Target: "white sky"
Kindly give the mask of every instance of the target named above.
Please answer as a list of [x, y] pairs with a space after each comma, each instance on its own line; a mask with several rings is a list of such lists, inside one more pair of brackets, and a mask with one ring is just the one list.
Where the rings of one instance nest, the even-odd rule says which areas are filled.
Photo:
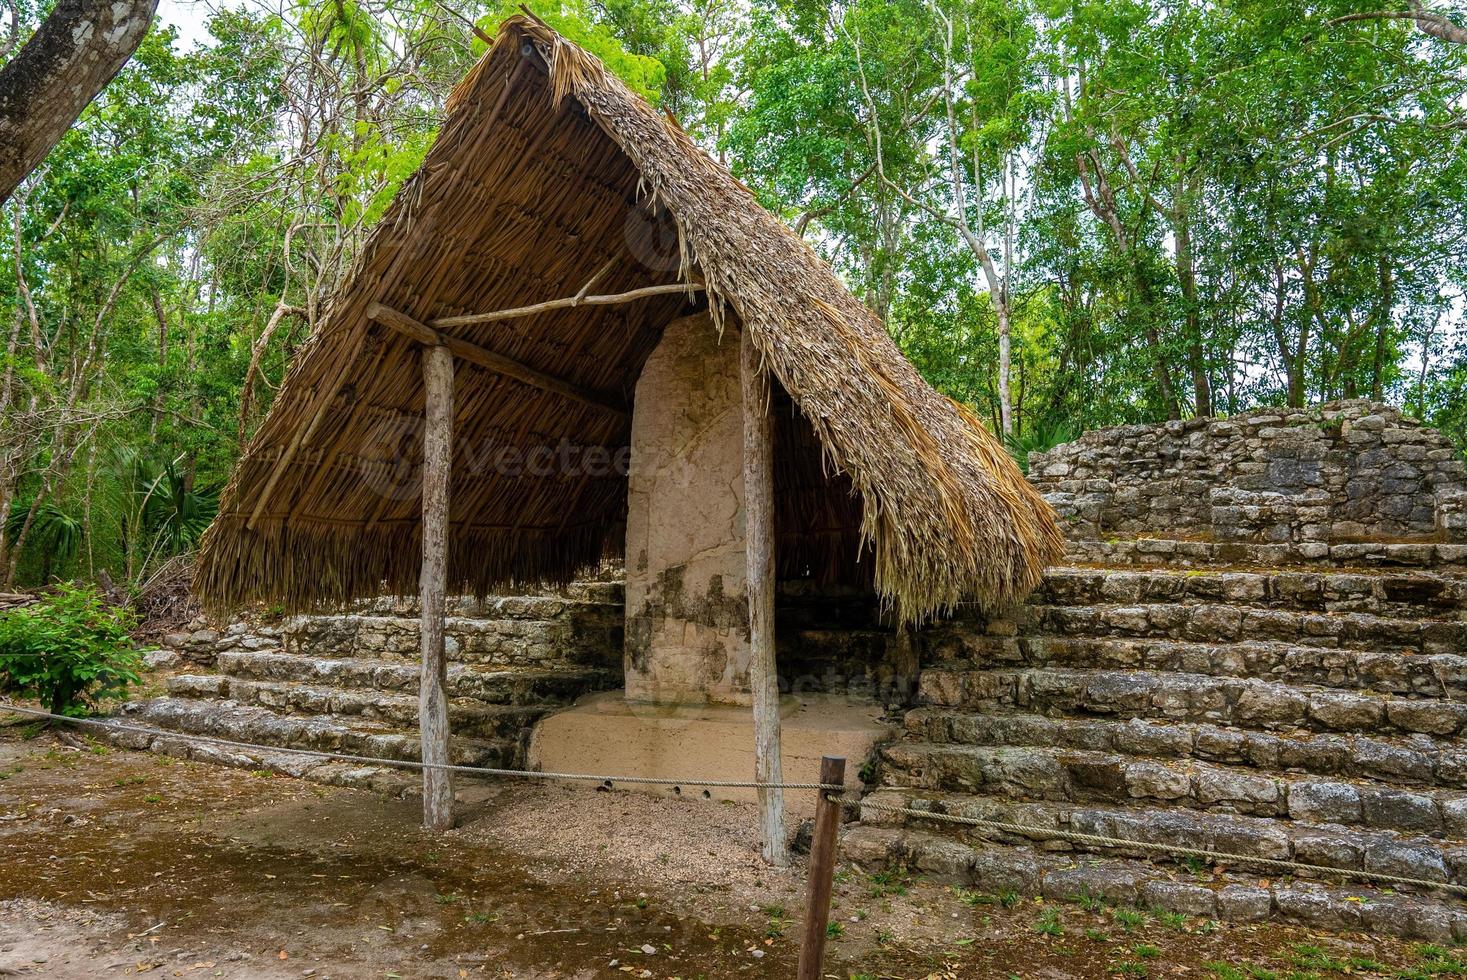
[[206, 24], [212, 9], [216, 9], [211, 0], [160, 0], [156, 16], [159, 22], [171, 25], [178, 29], [179, 50], [187, 51], [209, 40]]

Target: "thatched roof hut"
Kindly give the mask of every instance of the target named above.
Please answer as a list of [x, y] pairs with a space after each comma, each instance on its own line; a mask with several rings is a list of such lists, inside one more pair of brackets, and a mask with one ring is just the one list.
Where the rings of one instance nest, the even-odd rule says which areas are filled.
[[[993, 605], [1022, 597], [1063, 549], [1054, 517], [997, 442], [969, 412], [927, 387], [872, 315], [804, 242], [760, 207], [746, 188], [594, 58], [533, 17], [516, 15], [451, 97], [440, 135], [419, 172], [407, 182], [339, 290], [233, 475], [203, 549], [195, 586], [216, 610], [259, 599], [301, 610], [383, 592], [415, 592], [420, 560], [417, 476], [424, 397], [419, 343], [368, 312], [388, 308], [480, 352], [479, 364], [509, 364], [507, 371], [465, 366], [455, 406], [449, 589], [481, 595], [512, 582], [564, 580], [622, 552], [627, 502], [625, 473], [508, 471], [491, 460], [568, 441], [617, 453], [630, 439], [629, 402], [643, 364], [668, 321], [706, 306], [717, 328], [749, 331], [774, 382], [778, 556], [783, 573], [841, 579], [856, 570], [908, 618], [920, 618], [967, 599]], [[564, 305], [531, 315], [491, 319], [476, 315], [589, 292], [646, 291], [630, 302]]]

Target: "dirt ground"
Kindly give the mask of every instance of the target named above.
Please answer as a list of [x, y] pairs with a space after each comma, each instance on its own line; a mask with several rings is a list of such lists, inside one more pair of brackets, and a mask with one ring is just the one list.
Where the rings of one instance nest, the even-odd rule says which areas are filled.
[[[793, 977], [805, 871], [771, 872], [754, 858], [751, 808], [629, 793], [511, 783], [470, 787], [461, 829], [434, 837], [418, 830], [418, 805], [354, 791], [120, 750], [67, 748], [45, 734], [28, 741], [0, 728], [0, 976], [63, 978], [137, 975], [257, 978], [658, 978]], [[1364, 936], [1328, 936], [1275, 927], [1231, 927], [1201, 920], [969, 893], [914, 876], [866, 874], [840, 869], [826, 974], [835, 978], [1074, 978], [1187, 976], [1223, 980], [1291, 980], [1339, 976], [1467, 976], [1467, 953]]]

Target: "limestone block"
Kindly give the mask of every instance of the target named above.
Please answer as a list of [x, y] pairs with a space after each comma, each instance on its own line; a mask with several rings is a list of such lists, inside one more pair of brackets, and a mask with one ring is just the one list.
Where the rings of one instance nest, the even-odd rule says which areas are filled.
[[636, 388], [628, 494], [626, 610], [626, 694], [629, 699], [647, 701], [748, 703], [749, 656], [747, 633], [746, 562], [743, 525], [742, 424], [738, 339], [732, 332], [721, 339], [707, 318], [689, 318], [672, 323], [644, 367]]
[[1353, 786], [1344, 783], [1304, 781], [1291, 784], [1288, 793], [1288, 815], [1294, 820], [1318, 823], [1359, 823], [1362, 819], [1362, 803], [1359, 791]]

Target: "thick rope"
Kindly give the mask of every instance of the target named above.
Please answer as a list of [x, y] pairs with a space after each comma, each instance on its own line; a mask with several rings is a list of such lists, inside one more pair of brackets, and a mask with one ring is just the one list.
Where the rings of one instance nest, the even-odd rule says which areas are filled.
[[614, 776], [580, 773], [560, 773], [447, 764], [426, 764], [420, 761], [383, 758], [287, 747], [268, 746], [203, 735], [163, 730], [106, 720], [69, 717], [0, 701], [0, 709], [27, 716], [112, 731], [170, 738], [269, 754], [285, 754], [307, 758], [375, 765], [415, 770], [437, 770], [477, 776], [492, 776], [599, 783], [609, 786], [618, 783], [667, 786], [689, 786], [709, 788], [737, 788], [844, 791], [843, 785], [819, 783], [769, 783], [753, 781], [715, 780], [696, 778], [681, 779], [629, 776]]
[[[174, 732], [98, 719], [74, 718], [0, 701], [0, 708], [17, 714], [103, 730], [170, 738], [249, 751], [417, 770], [435, 769], [472, 775], [600, 783], [718, 788], [774, 788], [842, 793], [848, 789], [843, 785], [819, 783], [762, 783], [755, 781], [684, 779], [545, 772], [456, 765], [425, 764], [421, 762], [262, 745], [197, 734]], [[1141, 841], [949, 814], [860, 800], [837, 801], [867, 811], [973, 827], [1028, 838], [1055, 839], [1101, 847], [1147, 851], [1175, 857], [1191, 857], [1231, 865], [1243, 865], [1329, 877], [1338, 877], [1440, 890], [1467, 897], [1467, 886], [1382, 873], [1332, 867], [1161, 843]]]
[[1192, 857], [1230, 865], [1249, 865], [1292, 872], [1307, 872], [1316, 876], [1340, 877], [1441, 890], [1467, 896], [1467, 886], [1375, 872], [1336, 868], [1169, 844], [1123, 839], [1068, 830], [1054, 829], [948, 814], [859, 800], [846, 800], [846, 804], [875, 812], [962, 825], [1025, 837], [1063, 840], [1096, 846], [1149, 851], [1176, 857]]

